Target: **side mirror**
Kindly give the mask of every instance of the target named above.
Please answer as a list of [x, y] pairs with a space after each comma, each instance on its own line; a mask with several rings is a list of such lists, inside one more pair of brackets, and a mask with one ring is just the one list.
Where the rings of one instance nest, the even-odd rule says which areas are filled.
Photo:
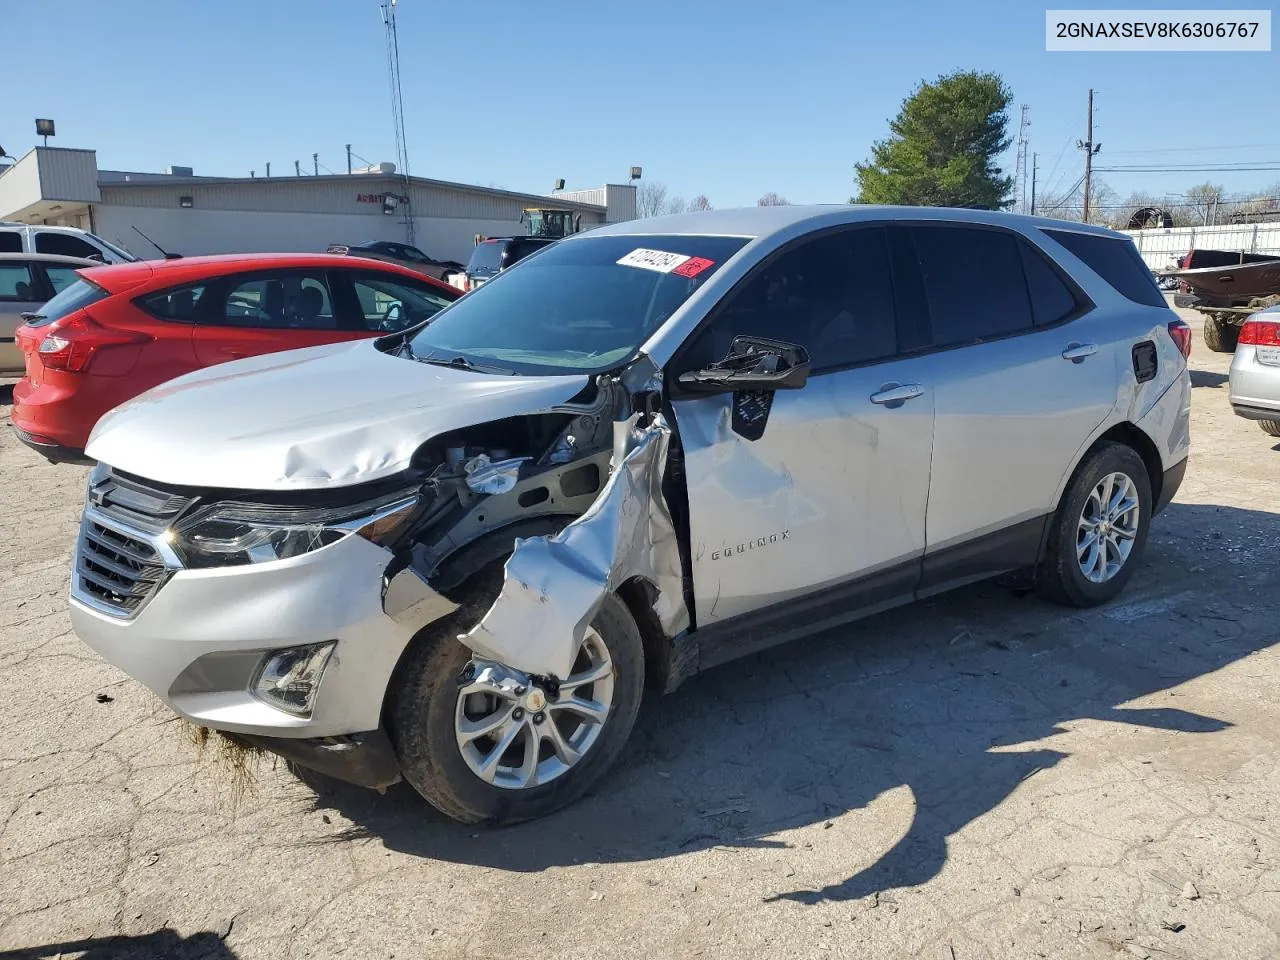
[[806, 383], [811, 367], [809, 355], [804, 347], [780, 341], [745, 336], [735, 338], [725, 359], [702, 369], [683, 373], [678, 378], [679, 387], [686, 392], [707, 395], [751, 391], [770, 391], [784, 389], [801, 389]]

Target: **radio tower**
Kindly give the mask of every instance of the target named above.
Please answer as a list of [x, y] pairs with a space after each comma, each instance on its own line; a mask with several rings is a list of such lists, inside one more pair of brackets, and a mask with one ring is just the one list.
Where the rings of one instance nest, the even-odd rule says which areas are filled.
[[411, 190], [409, 161], [405, 133], [396, 24], [396, 10], [397, 0], [380, 0], [380, 8], [385, 30], [387, 60], [389, 76], [395, 138], [397, 167], [402, 179], [404, 194], [400, 201], [400, 208], [403, 213], [407, 243], [411, 245], [415, 242], [415, 228], [411, 205]]
[[1016, 167], [1014, 179], [1015, 185], [1015, 209], [1023, 213], [1027, 212], [1026, 201], [1027, 155], [1029, 141], [1027, 134], [1030, 123], [1028, 118], [1030, 106], [1023, 103], [1020, 108], [1021, 114], [1019, 131], [1016, 143]]

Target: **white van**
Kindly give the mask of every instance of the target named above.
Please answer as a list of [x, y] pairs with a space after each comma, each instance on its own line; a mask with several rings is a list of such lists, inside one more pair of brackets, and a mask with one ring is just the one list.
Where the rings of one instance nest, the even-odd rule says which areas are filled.
[[31, 225], [10, 221], [0, 221], [0, 253], [33, 253], [52, 254], [89, 259], [97, 259], [109, 264], [138, 261], [138, 257], [89, 232], [71, 227], [43, 225]]

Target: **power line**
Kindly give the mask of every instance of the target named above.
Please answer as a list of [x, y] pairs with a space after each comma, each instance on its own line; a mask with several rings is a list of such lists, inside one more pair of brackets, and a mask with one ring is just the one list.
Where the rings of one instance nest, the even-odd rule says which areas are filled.
[[1280, 173], [1280, 162], [1268, 162], [1263, 165], [1233, 166], [1190, 166], [1168, 167], [1146, 166], [1127, 166], [1099, 167], [1093, 168], [1098, 172], [1143, 173], [1194, 173], [1199, 172], [1210, 173], [1249, 172], [1274, 171]]
[[1151, 148], [1109, 151], [1109, 155], [1117, 155], [1206, 152], [1235, 151], [1250, 149], [1269, 149], [1280, 148], [1280, 144], [1276, 143], [1269, 144], [1220, 145], [1201, 147], [1175, 147]]

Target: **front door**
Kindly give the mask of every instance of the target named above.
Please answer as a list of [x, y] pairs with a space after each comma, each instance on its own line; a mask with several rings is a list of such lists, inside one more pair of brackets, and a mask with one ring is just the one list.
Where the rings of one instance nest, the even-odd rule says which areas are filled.
[[933, 394], [916, 374], [916, 360], [898, 356], [897, 307], [884, 228], [867, 225], [830, 232], [787, 249], [758, 268], [694, 336], [670, 366], [673, 372], [695, 369], [724, 356], [733, 337], [747, 335], [798, 343], [810, 352], [813, 372], [803, 389], [773, 392], [771, 400], [741, 395], [673, 400], [685, 461], [696, 621], [699, 628], [840, 584], [878, 581], [897, 596], [913, 589], [923, 548], [933, 426]]

